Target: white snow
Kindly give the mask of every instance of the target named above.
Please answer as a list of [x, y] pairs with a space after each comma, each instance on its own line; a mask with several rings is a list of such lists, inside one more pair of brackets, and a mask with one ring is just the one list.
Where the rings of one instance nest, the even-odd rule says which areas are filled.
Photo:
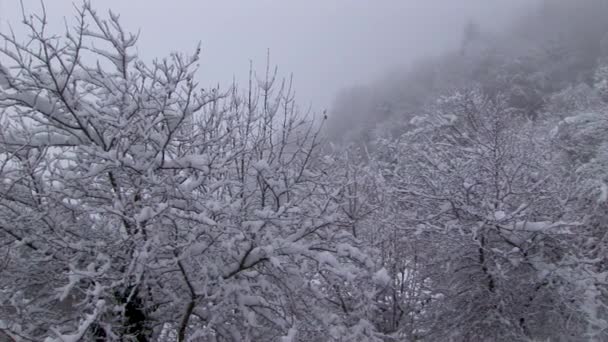
[[384, 286], [388, 285], [390, 283], [391, 279], [386, 268], [383, 267], [376, 272], [373, 277], [373, 280], [377, 285]]
[[498, 221], [499, 221], [505, 218], [506, 216], [505, 212], [503, 211], [496, 211], [494, 214], [494, 219]]
[[608, 201], [608, 185], [604, 182], [602, 182], [600, 186], [600, 194], [598, 199], [598, 203], [604, 203]]
[[295, 338], [297, 333], [297, 329], [295, 327], [291, 327], [288, 331], [288, 334], [285, 336], [281, 337], [281, 342], [295, 342]]

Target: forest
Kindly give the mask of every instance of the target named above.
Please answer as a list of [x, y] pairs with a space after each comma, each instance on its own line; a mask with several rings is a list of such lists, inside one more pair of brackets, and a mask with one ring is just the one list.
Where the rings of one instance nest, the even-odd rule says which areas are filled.
[[544, 0], [502, 32], [487, 31], [471, 20], [465, 27], [460, 49], [413, 63], [409, 69], [342, 91], [329, 111], [317, 115], [298, 105], [293, 78], [282, 76], [269, 60], [265, 70], [251, 70], [248, 81], [225, 88], [203, 88], [197, 80], [201, 51], [193, 38], [193, 50], [149, 61], [138, 54], [138, 36], [114, 13], [98, 13], [88, 1], [76, 6], [76, 21], [61, 35], [49, 32], [46, 11], [22, 17], [26, 37], [5, 29], [0, 36], [0, 341], [76, 342], [81, 341], [237, 342], [242, 341], [310, 342], [473, 341], [608, 341], [608, 12], [606, 0]]

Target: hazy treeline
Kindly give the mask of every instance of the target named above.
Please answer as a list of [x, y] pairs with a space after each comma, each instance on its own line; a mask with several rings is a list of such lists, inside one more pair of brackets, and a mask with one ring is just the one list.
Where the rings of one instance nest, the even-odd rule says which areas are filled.
[[425, 110], [425, 106], [434, 103], [437, 98], [471, 86], [481, 86], [487, 93], [498, 92], [513, 98], [509, 104], [533, 114], [547, 110], [548, 97], [570, 86], [574, 87], [583, 84], [593, 86], [596, 67], [601, 59], [607, 54], [608, 45], [605, 35], [608, 25], [604, 19], [608, 4], [600, 0], [579, 1], [545, 1], [542, 6], [536, 7], [529, 13], [522, 13], [506, 32], [485, 31], [474, 22], [470, 22], [463, 30], [463, 37], [460, 49], [447, 52], [438, 57], [421, 59], [404, 70], [395, 70], [388, 76], [367, 85], [343, 90], [334, 103], [328, 123], [331, 140], [351, 139], [366, 134], [370, 139], [390, 133], [397, 134], [404, 132], [403, 126], [414, 116]]

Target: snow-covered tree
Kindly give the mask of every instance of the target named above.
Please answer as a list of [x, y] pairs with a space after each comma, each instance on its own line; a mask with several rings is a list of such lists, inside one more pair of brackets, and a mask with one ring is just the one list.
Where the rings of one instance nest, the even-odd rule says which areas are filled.
[[557, 156], [554, 164], [560, 166], [568, 182], [572, 184], [573, 209], [583, 218], [585, 233], [579, 240], [577, 257], [572, 259], [571, 264], [578, 265], [576, 269], [579, 287], [585, 296], [584, 310], [588, 316], [586, 336], [591, 340], [605, 340], [608, 327], [608, 271], [606, 226], [608, 226], [607, 206], [608, 192], [608, 122], [608, 108], [595, 106], [571, 112], [569, 116], [562, 120], [553, 131], [553, 139], [560, 152]]
[[86, 3], [78, 9], [75, 25], [62, 36], [49, 34], [46, 15], [23, 17], [30, 34], [25, 40], [5, 33], [0, 68], [0, 100], [2, 131], [0, 138], [0, 243], [3, 262], [0, 269], [0, 331], [17, 341], [223, 341], [374, 340], [376, 335], [363, 310], [367, 296], [356, 287], [356, 282], [367, 277], [373, 264], [357, 247], [357, 239], [343, 225], [343, 184], [324, 175], [334, 166], [318, 154], [319, 125], [301, 115], [294, 101], [291, 82], [280, 82], [271, 69], [258, 78], [253, 73], [245, 93], [235, 86], [226, 92], [198, 88], [195, 75], [200, 49], [188, 55], [176, 53], [146, 65], [135, 53], [136, 36], [126, 32], [113, 12], [105, 20]]
[[409, 228], [414, 228], [418, 246], [426, 246], [426, 251], [419, 260], [424, 262], [420, 283], [429, 282], [428, 302], [420, 313], [419, 338], [428, 339], [525, 341], [534, 338], [581, 337], [586, 317], [582, 309], [582, 297], [567, 265], [567, 255], [573, 253], [574, 237], [581, 232], [581, 225], [569, 211], [567, 192], [551, 167], [551, 151], [544, 133], [523, 115], [510, 109], [502, 97], [489, 97], [474, 89], [442, 99], [429, 113], [416, 119], [417, 128], [391, 145], [393, 165], [385, 168], [385, 174], [400, 195], [394, 198], [409, 207]]

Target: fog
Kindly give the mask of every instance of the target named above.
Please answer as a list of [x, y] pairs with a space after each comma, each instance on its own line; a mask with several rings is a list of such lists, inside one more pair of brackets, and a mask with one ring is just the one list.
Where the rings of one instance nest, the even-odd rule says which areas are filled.
[[[396, 67], [407, 65], [416, 59], [448, 50], [458, 45], [464, 24], [473, 19], [487, 30], [499, 29], [506, 24], [526, 6], [531, 6], [536, 1], [524, 0], [429, 0], [385, 0], [381, 1], [345, 0], [272, 1], [266, 0], [177, 0], [173, 1], [159, 0], [97, 0], [92, 3], [100, 12], [110, 9], [119, 14], [126, 28], [133, 31], [140, 30], [139, 53], [145, 59], [164, 56], [173, 51], [192, 51], [199, 40], [204, 48], [199, 78], [203, 85], [228, 84], [234, 78], [244, 83], [248, 74], [249, 60], [253, 61], [255, 69], [263, 69], [268, 49], [271, 56], [271, 63], [277, 65], [282, 76], [293, 72], [299, 103], [319, 111], [330, 106], [337, 92], [344, 88], [368, 82]], [[64, 18], [74, 14], [73, 2], [68, 0], [46, 1], [51, 27], [61, 33]], [[5, 28], [11, 25], [19, 35], [23, 29], [19, 23], [21, 8], [18, 0], [0, 0], [1, 27]], [[37, 0], [23, 0], [25, 10], [29, 13], [38, 11], [41, 3]]]

